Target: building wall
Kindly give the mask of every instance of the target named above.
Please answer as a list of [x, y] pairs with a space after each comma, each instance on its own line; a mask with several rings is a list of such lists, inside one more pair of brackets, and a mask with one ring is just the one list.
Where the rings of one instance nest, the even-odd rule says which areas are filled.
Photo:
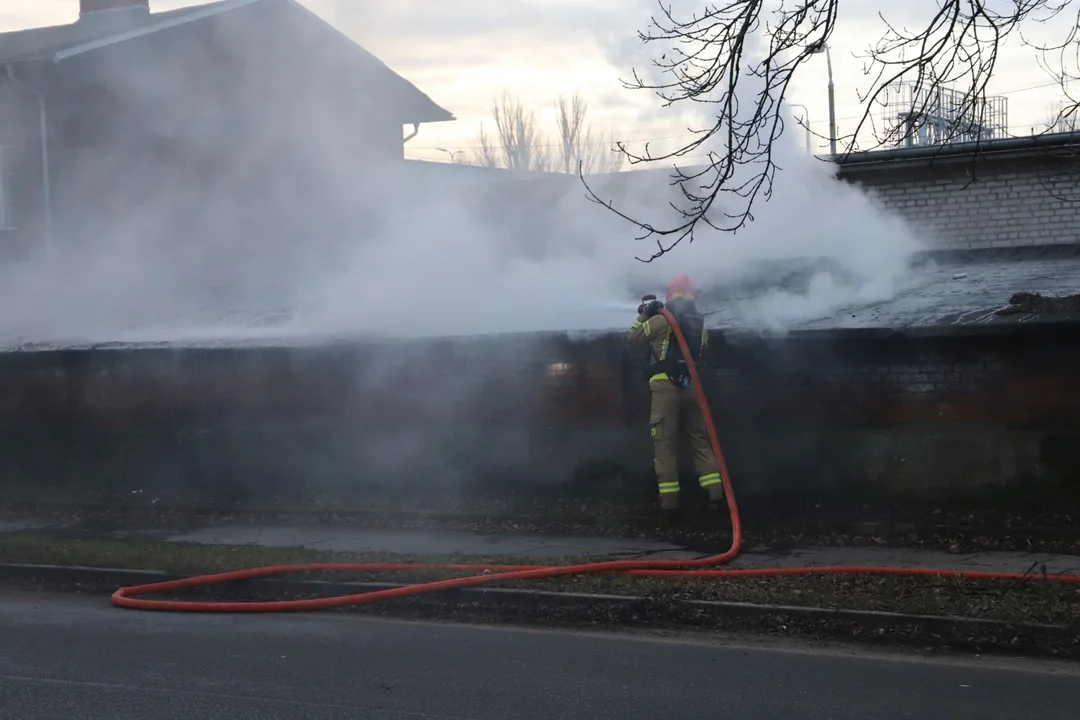
[[44, 192], [42, 180], [42, 151], [38, 102], [33, 94], [0, 75], [0, 172], [0, 259], [8, 260], [26, 258], [44, 249]]
[[[648, 395], [637, 358], [627, 354], [620, 335], [577, 341], [551, 334], [375, 346], [333, 345], [285, 348], [149, 349], [15, 353], [0, 356], [0, 491], [127, 497], [135, 489], [169, 498], [197, 494], [304, 500], [388, 493], [468, 492], [491, 480], [501, 494], [574, 482], [600, 466], [649, 484]], [[1004, 487], [1070, 486], [1080, 491], [1080, 326], [1054, 327], [1028, 325], [1002, 330], [919, 336], [836, 333], [769, 341], [714, 337], [717, 359], [702, 373], [735, 484], [741, 494], [773, 496], [837, 492], [929, 499], [954, 492], [992, 492]]]
[[890, 168], [862, 169], [854, 166], [841, 169], [841, 177], [874, 193], [885, 207], [899, 213], [929, 235], [935, 246], [942, 249], [975, 249], [1080, 243], [1080, 153], [1058, 149], [1038, 158], [942, 162], [916, 169]]
[[1014, 327], [992, 333], [913, 336], [880, 336], [837, 333], [812, 339], [727, 345], [709, 374], [720, 426], [727, 431], [736, 471], [744, 477], [764, 477], [772, 488], [796, 490], [803, 483], [816, 487], [872, 485], [905, 495], [1003, 485], [1070, 472], [1054, 454], [1060, 445], [1080, 447], [1080, 402], [1077, 398], [1080, 383], [1069, 368], [1080, 359], [1080, 335], [1075, 328], [1037, 328], [1025, 333]]
[[262, 137], [263, 153], [291, 147], [308, 155], [317, 167], [326, 168], [329, 176], [385, 162], [403, 160], [402, 127], [403, 110], [394, 88], [385, 84], [372, 69], [382, 63], [367, 60], [366, 51], [351, 44], [328, 25], [308, 19], [287, 3], [265, 3], [237, 12], [222, 13], [197, 31], [194, 26], [183, 33], [198, 34], [203, 49], [237, 68], [237, 79], [232, 88], [233, 99], [245, 108], [248, 141]]
[[[1080, 151], [1050, 148], [1033, 158], [945, 158], [931, 162], [840, 166], [839, 177], [868, 191], [883, 207], [907, 219], [928, 240], [931, 249], [962, 250], [1080, 243]], [[581, 182], [575, 175], [513, 174], [501, 170], [449, 167], [429, 171], [462, 184], [469, 183], [488, 186], [476, 191], [469, 207], [513, 230], [515, 237], [528, 238], [531, 247], [541, 247], [554, 231], [551, 209], [562, 199], [581, 196]], [[670, 192], [668, 171], [651, 169], [590, 178], [590, 185], [602, 198], [613, 198], [625, 208], [633, 208], [639, 199], [655, 197], [657, 191]], [[671, 201], [682, 206], [683, 199], [672, 194]]]
[[[268, 255], [310, 242], [315, 218], [332, 217], [335, 202], [344, 213], [357, 201], [351, 190], [358, 174], [375, 174], [381, 164], [403, 162], [402, 126], [392, 102], [379, 97], [353, 65], [363, 53], [343, 40], [327, 43], [324, 30], [295, 27], [295, 15], [283, 16], [278, 3], [126, 41], [57, 63], [20, 64], [19, 73], [47, 96], [51, 140], [54, 229], [59, 245], [98, 245], [110, 238], [140, 236], [166, 246], [191, 245], [193, 237], [219, 244], [259, 239], [256, 251]], [[15, 244], [40, 244], [43, 216], [36, 98], [0, 81], [0, 135], [18, 133], [17, 148], [29, 158], [16, 179], [20, 219], [33, 217], [34, 222], [20, 222]]]

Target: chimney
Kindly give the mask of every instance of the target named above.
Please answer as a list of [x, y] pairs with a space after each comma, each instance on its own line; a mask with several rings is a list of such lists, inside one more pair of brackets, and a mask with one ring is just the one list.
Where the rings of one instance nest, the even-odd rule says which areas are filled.
[[145, 12], [149, 12], [149, 4], [150, 0], [80, 0], [80, 18], [95, 12], [114, 10], [141, 10]]

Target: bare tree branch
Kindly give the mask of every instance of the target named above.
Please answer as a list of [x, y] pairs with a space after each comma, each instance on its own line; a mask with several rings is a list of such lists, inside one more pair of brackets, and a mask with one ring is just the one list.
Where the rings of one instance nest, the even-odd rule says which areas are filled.
[[563, 173], [570, 174], [582, 160], [582, 137], [585, 125], [585, 118], [587, 111], [587, 103], [579, 93], [575, 93], [569, 101], [565, 96], [558, 96], [556, 103], [557, 114], [556, 119], [560, 140], [560, 157]]
[[474, 150], [474, 164], [486, 167], [499, 167], [500, 162], [498, 149], [488, 136], [482, 123], [477, 138], [477, 146]]
[[[647, 30], [638, 34], [645, 44], [660, 44], [665, 50], [655, 62], [657, 79], [646, 80], [635, 70], [628, 88], [655, 92], [665, 107], [680, 104], [706, 105], [715, 119], [710, 126], [690, 131], [695, 137], [674, 150], [653, 154], [648, 144], [640, 154], [618, 146], [631, 165], [644, 162], [669, 162], [675, 166], [670, 179], [682, 197], [673, 205], [677, 219], [662, 228], [613, 207], [596, 195], [582, 176], [590, 199], [607, 207], [642, 231], [638, 238], [655, 242], [655, 251], [641, 260], [652, 261], [685, 241], [692, 241], [702, 225], [720, 233], [737, 231], [752, 221], [756, 201], [768, 201], [776, 168], [773, 155], [774, 144], [784, 132], [782, 102], [798, 69], [824, 47], [835, 29], [841, 0], [721, 0], [704, 4], [694, 13], [676, 15], [671, 5], [659, 2], [659, 11]], [[883, 34], [864, 55], [870, 90], [860, 100], [864, 108], [859, 121], [842, 142], [841, 158], [852, 151], [911, 142], [913, 134], [933, 122], [933, 138], [938, 145], [960, 140], [978, 144], [1002, 132], [995, 124], [986, 86], [996, 69], [1002, 45], [1012, 35], [1018, 35], [1025, 23], [1065, 29], [1061, 42], [1039, 48], [1043, 57], [1058, 53], [1058, 69], [1054, 71], [1067, 93], [1069, 82], [1080, 76], [1078, 17], [1065, 18], [1064, 14], [1074, 15], [1080, 0], [938, 0], [926, 24], [912, 31], [892, 24], [881, 15]], [[705, 153], [708, 161], [695, 169], [680, 169], [675, 162], [689, 155]], [[877, 137], [871, 148], [859, 148], [858, 140], [870, 131]], [[875, 108], [890, 108], [879, 128], [872, 119]], [[1070, 96], [1062, 115], [1076, 116], [1077, 98]], [[904, 87], [905, 99], [897, 107], [896, 92]]]
[[610, 132], [599, 132], [589, 129], [582, 142], [583, 151], [581, 157], [583, 170], [587, 174], [601, 174], [618, 172], [625, 165], [626, 157], [619, 147], [619, 143], [615, 140]]
[[617, 142], [608, 134], [598, 132], [586, 126], [588, 104], [578, 92], [570, 98], [561, 95], [556, 102], [556, 121], [560, 142], [559, 148], [562, 173], [568, 174], [576, 172], [579, 167], [587, 174], [616, 172], [622, 168], [625, 162], [625, 155], [619, 151]]
[[1075, 130], [1080, 126], [1080, 94], [1077, 87], [1080, 82], [1080, 5], [1069, 0], [1059, 0], [1057, 4], [1048, 6], [1045, 18], [1038, 20], [1042, 27], [1049, 27], [1052, 20], [1054, 28], [1060, 28], [1063, 33], [1055, 42], [1036, 43], [1024, 38], [1026, 44], [1036, 50], [1039, 66], [1058, 83], [1065, 100], [1058, 105], [1056, 116], [1050, 126], [1050, 132], [1068, 131], [1059, 128]]
[[535, 170], [548, 163], [539, 147], [541, 143], [535, 113], [531, 111], [526, 111], [518, 98], [506, 91], [493, 103], [492, 113], [503, 155], [502, 159], [505, 167], [512, 170]]
[[1077, 116], [1075, 104], [1065, 101], [1059, 101], [1054, 109], [1052, 109], [1048, 115], [1046, 122], [1046, 131], [1052, 133], [1062, 133], [1075, 132], [1080, 130], [1080, 117]]
[[475, 164], [487, 167], [500, 167], [513, 170], [532, 171], [551, 171], [555, 168], [552, 154], [538, 125], [535, 113], [526, 110], [519, 99], [506, 90], [492, 102], [492, 115], [496, 130], [496, 138], [490, 138], [482, 124], [477, 139], [477, 147], [473, 154]]
[[[944, 145], [957, 140], [980, 143], [991, 138], [987, 86], [998, 64], [1003, 43], [1013, 34], [1017, 34], [1025, 20], [1042, 21], [1056, 14], [1059, 0], [1010, 0], [998, 3], [1006, 12], [991, 9], [984, 0], [941, 0], [937, 11], [923, 28], [913, 31], [899, 28], [879, 15], [886, 32], [864, 55], [867, 76], [873, 75], [870, 92], [860, 100], [868, 105], [853, 133], [856, 137], [868, 123], [873, 124], [870, 115], [873, 104], [885, 105], [891, 93], [895, 93], [903, 82], [910, 90], [911, 99], [901, 117], [894, 117], [875, 133], [880, 144], [897, 144], [907, 139], [917, 123], [938, 120], [936, 144]], [[950, 122], [939, 122], [944, 115]]]

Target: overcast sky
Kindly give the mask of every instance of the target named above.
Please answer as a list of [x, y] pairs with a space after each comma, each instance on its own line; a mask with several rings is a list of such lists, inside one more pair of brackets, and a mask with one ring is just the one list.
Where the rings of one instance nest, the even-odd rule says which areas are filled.
[[[622, 90], [620, 78], [628, 77], [633, 66], [648, 63], [636, 35], [656, 6], [654, 0], [318, 0], [300, 1], [371, 51], [459, 118], [457, 122], [426, 126], [406, 148], [410, 158], [448, 159], [437, 147], [465, 150], [473, 146], [481, 121], [490, 117], [491, 97], [508, 87], [539, 112], [547, 130], [554, 130], [552, 105], [559, 94], [580, 91], [589, 100], [592, 125], [628, 140], [656, 139], [662, 148], [687, 137], [686, 126], [694, 118], [660, 108], [660, 101], [646, 92]], [[860, 111], [859, 94], [870, 87], [863, 73], [864, 60], [855, 56], [883, 33], [879, 10], [891, 21], [915, 27], [925, 23], [937, 4], [932, 0], [906, 0], [905, 4], [880, 0], [845, 0], [838, 28], [831, 40], [839, 132], [850, 131]], [[1014, 134], [1043, 123], [1060, 96], [1030, 49], [1012, 42], [990, 90], [1009, 97], [1009, 123]], [[71, 22], [77, 16], [78, 0], [1, 0], [0, 31]], [[808, 107], [812, 128], [824, 136], [827, 131], [827, 72], [823, 57], [802, 70], [788, 100]], [[201, 4], [201, 0], [150, 0], [154, 11]]]

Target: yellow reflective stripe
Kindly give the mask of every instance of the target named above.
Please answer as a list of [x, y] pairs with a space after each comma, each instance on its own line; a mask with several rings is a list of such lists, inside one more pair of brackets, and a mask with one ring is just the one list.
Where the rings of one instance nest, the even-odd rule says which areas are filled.
[[680, 488], [678, 480], [673, 482], [662, 482], [658, 483], [659, 491], [662, 494], [666, 494], [678, 492]]
[[645, 323], [638, 321], [637, 321], [633, 323], [632, 328], [633, 329], [635, 329], [642, 326]]
[[653, 375], [649, 379], [650, 383], [655, 380], [669, 380], [667, 373], [658, 373]]
[[648, 320], [643, 323], [643, 328], [645, 336], [650, 336], [652, 331], [651, 325]]
[[666, 357], [672, 333], [670, 327], [669, 328], [667, 334], [664, 339], [659, 357], [661, 361], [667, 358]]
[[722, 483], [721, 477], [719, 473], [713, 473], [699, 477], [699, 486], [703, 488]]

